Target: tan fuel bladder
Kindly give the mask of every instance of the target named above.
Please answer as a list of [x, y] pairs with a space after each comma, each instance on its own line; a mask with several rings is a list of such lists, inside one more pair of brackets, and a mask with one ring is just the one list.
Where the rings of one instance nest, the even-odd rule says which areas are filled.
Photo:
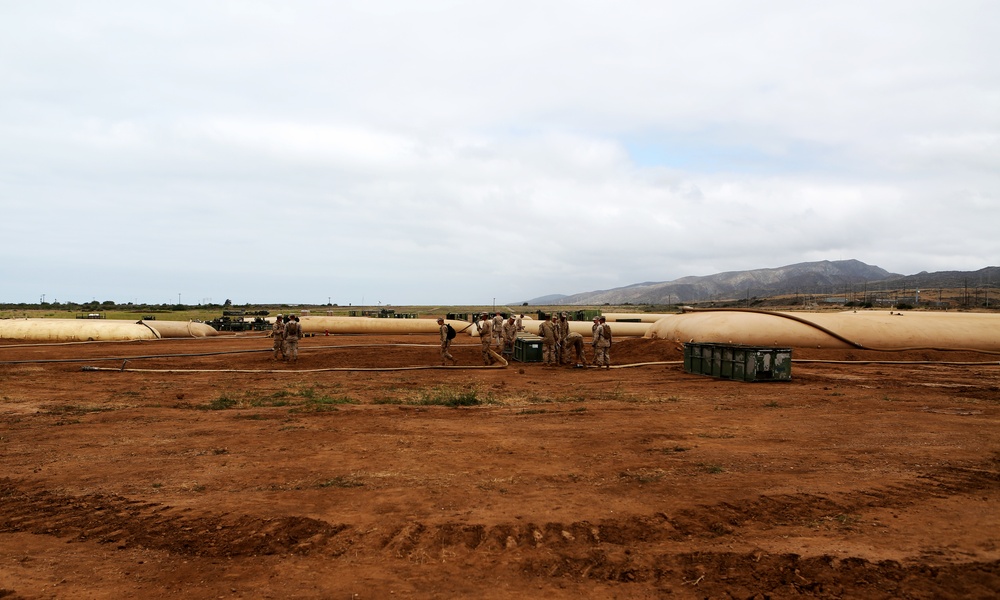
[[858, 347], [882, 349], [922, 348], [1000, 350], [1000, 315], [985, 313], [865, 311], [828, 313], [755, 311], [749, 310], [711, 310], [691, 312], [664, 317], [651, 326], [647, 337], [684, 342], [727, 343], [771, 347], [845, 348]]
[[12, 339], [36, 341], [98, 341], [159, 339], [160, 335], [154, 330], [145, 325], [130, 321], [121, 321], [62, 319], [9, 319], [0, 321], [0, 339]]
[[[193, 321], [143, 320], [142, 323], [155, 331], [163, 338], [180, 338], [203, 337], [218, 335], [220, 333], [208, 324]], [[123, 323], [136, 323], [136, 321], [122, 320], [110, 320], [106, 322]]]
[[[419, 318], [411, 319], [354, 317], [302, 316], [300, 322], [304, 333], [328, 334], [392, 334], [423, 333], [439, 333], [439, 327], [435, 319], [425, 319]], [[474, 329], [467, 321], [449, 320], [450, 324], [461, 333], [464, 328]]]

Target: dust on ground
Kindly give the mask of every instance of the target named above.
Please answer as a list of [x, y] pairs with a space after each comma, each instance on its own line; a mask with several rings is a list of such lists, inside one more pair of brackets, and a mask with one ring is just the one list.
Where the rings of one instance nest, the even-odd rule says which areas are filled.
[[[662, 340], [622, 339], [611, 350], [616, 369], [553, 368], [515, 362], [504, 368], [413, 368], [439, 364], [436, 336], [316, 336], [303, 339], [298, 364], [271, 361], [269, 339], [252, 336], [89, 344], [0, 344], [0, 567], [0, 598], [390, 598], [994, 598], [1000, 587], [1000, 370], [997, 355], [930, 351], [895, 353], [796, 349], [791, 382], [735, 382], [684, 373], [680, 347]], [[479, 341], [460, 338], [453, 353], [465, 367], [480, 365]]]

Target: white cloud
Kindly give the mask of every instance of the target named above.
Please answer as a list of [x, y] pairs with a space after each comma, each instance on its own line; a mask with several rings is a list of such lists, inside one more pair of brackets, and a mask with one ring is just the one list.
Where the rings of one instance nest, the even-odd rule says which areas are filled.
[[[73, 3], [43, 0], [0, 7], [0, 195], [6, 215], [0, 229], [2, 266], [5, 301], [34, 300], [44, 287], [50, 297], [159, 300], [176, 296], [254, 301], [361, 301], [361, 296], [397, 303], [484, 303], [777, 265], [810, 260], [854, 258], [898, 272], [978, 268], [996, 263], [1000, 245], [991, 225], [1000, 222], [1000, 66], [1000, 7], [981, 2], [734, 2], [532, 3], [384, 2]], [[279, 287], [258, 278], [259, 273], [287, 273]]]

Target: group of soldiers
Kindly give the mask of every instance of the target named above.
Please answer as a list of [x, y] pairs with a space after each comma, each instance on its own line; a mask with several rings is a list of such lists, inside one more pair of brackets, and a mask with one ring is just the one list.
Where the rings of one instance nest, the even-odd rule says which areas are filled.
[[507, 358], [513, 357], [514, 346], [518, 332], [523, 331], [523, 325], [521, 320], [523, 316], [516, 318], [512, 313], [506, 320], [499, 312], [491, 320], [485, 311], [476, 322], [479, 332], [484, 364], [488, 366], [496, 362], [494, 347], [499, 348], [503, 356]]
[[299, 339], [302, 335], [302, 328], [298, 317], [292, 313], [286, 316], [278, 314], [272, 327], [271, 336], [273, 340], [273, 360], [296, 362], [298, 358], [298, 345]]
[[[581, 367], [587, 364], [584, 352], [584, 339], [582, 334], [570, 330], [567, 312], [558, 315], [554, 313], [539, 325], [539, 335], [542, 339], [543, 364], [547, 366], [556, 366], [568, 364], [575, 358], [575, 366]], [[604, 316], [594, 317], [594, 323], [592, 327], [593, 366], [610, 368], [611, 331]], [[575, 356], [571, 356], [571, 348]]]
[[[581, 333], [571, 332], [567, 312], [558, 315], [554, 313], [540, 324], [538, 334], [542, 338], [543, 362], [544, 366], [558, 366], [573, 363], [579, 367], [586, 366], [587, 362], [584, 352], [584, 339]], [[512, 314], [506, 319], [498, 313], [492, 319], [484, 311], [475, 322], [480, 337], [482, 357], [485, 366], [495, 364], [497, 355], [493, 348], [498, 348], [505, 358], [512, 358], [517, 334], [523, 330], [523, 314], [516, 317]], [[591, 344], [594, 350], [593, 366], [610, 368], [611, 331], [603, 316], [594, 318]], [[441, 343], [441, 364], [458, 364], [449, 351], [452, 339], [448, 334], [450, 327], [443, 319], [438, 319]]]

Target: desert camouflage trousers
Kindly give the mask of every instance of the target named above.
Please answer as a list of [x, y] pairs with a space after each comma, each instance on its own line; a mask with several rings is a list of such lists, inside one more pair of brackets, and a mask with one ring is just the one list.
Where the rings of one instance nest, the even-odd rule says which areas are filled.
[[296, 361], [298, 357], [298, 344], [299, 340], [298, 337], [285, 338], [284, 351], [286, 359]]
[[558, 357], [555, 343], [543, 343], [542, 347], [543, 353], [543, 363], [546, 365], [558, 365]]
[[594, 359], [593, 364], [598, 367], [603, 366], [610, 366], [609, 348], [606, 346], [594, 346]]

